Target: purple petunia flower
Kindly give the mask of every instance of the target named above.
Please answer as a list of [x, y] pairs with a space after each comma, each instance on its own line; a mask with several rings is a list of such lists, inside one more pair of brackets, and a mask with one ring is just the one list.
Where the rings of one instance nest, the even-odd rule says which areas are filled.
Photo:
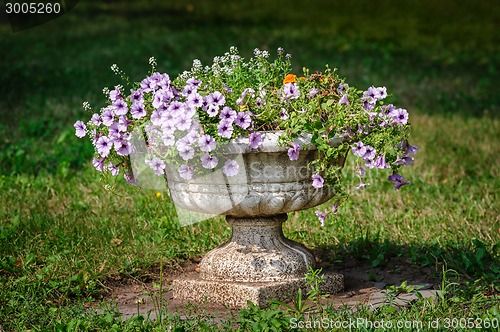
[[170, 82], [170, 78], [168, 74], [164, 73], [165, 74], [161, 74], [160, 77], [159, 86], [164, 89], [165, 89], [169, 88]]
[[366, 145], [365, 146], [365, 152], [362, 157], [366, 160], [374, 159], [376, 155], [376, 151], [372, 146]]
[[218, 114], [219, 108], [219, 106], [215, 104], [211, 104], [213, 105], [209, 105], [206, 111], [209, 116], [210, 117], [214, 117]]
[[122, 99], [122, 95], [120, 90], [118, 86], [115, 86], [115, 88], [109, 92], [109, 97], [110, 101], [114, 103], [116, 101]]
[[233, 122], [236, 119], [237, 115], [236, 111], [235, 111], [229, 107], [225, 106], [220, 113], [219, 116], [221, 119], [229, 122]]
[[340, 201], [335, 201], [335, 202], [332, 207], [332, 212], [335, 214], [337, 214], [339, 205], [340, 203]]
[[175, 128], [175, 118], [180, 115], [179, 114], [171, 111], [167, 109], [167, 110], [161, 112], [162, 124], [162, 126], [169, 125], [173, 128]]
[[117, 122], [111, 124], [108, 129], [108, 137], [112, 140], [119, 138], [121, 135], [119, 128], [119, 126]]
[[139, 119], [147, 115], [143, 104], [141, 103], [134, 103], [131, 108], [131, 112], [132, 118], [137, 119]]
[[405, 141], [402, 141], [401, 146], [403, 150], [407, 153], [412, 154], [416, 154], [416, 153], [418, 150], [418, 146], [407, 145], [409, 144]]
[[164, 112], [158, 110], [152, 112], [150, 119], [153, 125], [157, 126], [161, 126], [163, 124], [164, 120], [163, 114]]
[[366, 113], [368, 116], [370, 121], [373, 121], [375, 118], [379, 113], [375, 112], [370, 112], [366, 111]]
[[189, 98], [189, 96], [195, 93], [196, 93], [197, 89], [195, 86], [190, 85], [186, 85], [181, 93], [184, 97]]
[[75, 135], [80, 138], [83, 138], [86, 134], [86, 125], [81, 121], [76, 121], [74, 125], [74, 127], [76, 131]]
[[238, 172], [239, 166], [235, 160], [227, 160], [224, 165], [223, 168], [223, 173], [227, 176], [234, 176], [238, 174]]
[[179, 176], [185, 180], [190, 180], [193, 176], [194, 167], [190, 167], [184, 164], [178, 168], [178, 170]]
[[218, 159], [214, 156], [212, 156], [208, 153], [206, 153], [201, 157], [202, 165], [203, 167], [207, 169], [212, 169], [216, 167], [218, 163]]
[[379, 169], [390, 168], [390, 166], [386, 163], [385, 156], [386, 155], [380, 154], [376, 160], [375, 161], [375, 167], [377, 167]]
[[313, 181], [312, 186], [317, 189], [318, 189], [322, 188], [324, 184], [324, 180], [322, 176], [318, 174], [315, 174], [311, 176]]
[[196, 93], [194, 93], [190, 95], [186, 101], [186, 102], [189, 107], [196, 108], [202, 107], [203, 102], [203, 98], [200, 94]]
[[321, 211], [317, 210], [316, 212], [315, 210], [316, 217], [317, 215], [319, 222], [320, 220], [321, 226], [324, 226], [325, 220], [326, 216], [327, 218], [328, 212], [326, 212], [322, 213]]
[[348, 94], [344, 94], [339, 100], [339, 105], [344, 105], [342, 104], [349, 105]]
[[107, 107], [105, 108], [104, 108], [102, 113], [101, 116], [102, 121], [104, 125], [109, 127], [114, 121], [114, 112], [112, 108], [111, 107]]
[[260, 97], [258, 97], [255, 102], [257, 107], [261, 107], [266, 104], [266, 103], [265, 99], [264, 99]]
[[187, 146], [191, 146], [192, 142], [190, 142], [188, 137], [184, 136], [186, 137], [184, 137], [180, 139], [176, 142], [176, 146], [179, 151], [185, 147]]
[[256, 91], [251, 88], [246, 88], [242, 93], [240, 97], [237, 99], [236, 103], [237, 105], [241, 105], [245, 104], [245, 100], [248, 93], [252, 94]]
[[162, 125], [161, 128], [163, 134], [173, 135], [175, 132], [176, 130], [175, 125], [176, 124], [171, 121], [164, 120]]
[[225, 92], [229, 94], [232, 93], [233, 89], [230, 87], [224, 84], [223, 83], [223, 88]]
[[368, 90], [363, 93], [363, 96], [366, 96], [371, 98], [375, 100], [381, 100], [387, 97], [387, 92], [386, 87], [378, 87], [376, 88], [372, 86], [373, 87], [368, 88]]
[[373, 98], [374, 98], [377, 100], [381, 100], [386, 98], [387, 96], [387, 92], [386, 87], [377, 87], [379, 88], [374, 88], [373, 94]]
[[398, 156], [396, 160], [393, 164], [396, 165], [402, 165], [409, 166], [414, 162], [414, 158], [413, 157], [406, 154], [405, 154], [400, 157]]
[[280, 117], [281, 119], [285, 120], [289, 118], [289, 115], [286, 109], [282, 108], [281, 110]]
[[363, 167], [359, 167], [361, 166], [357, 167], [358, 175], [356, 176], [360, 177], [364, 177], [366, 174], [366, 169]]
[[103, 157], [109, 156], [110, 150], [113, 144], [108, 137], [104, 136], [101, 136], [96, 142], [95, 147], [98, 153]]
[[408, 145], [406, 149], [407, 153], [413, 154], [416, 154], [418, 150], [418, 146], [414, 146], [410, 145], [409, 147]]
[[132, 153], [132, 144], [127, 140], [123, 138], [118, 138], [120, 139], [115, 139], [114, 144], [115, 151], [116, 151], [118, 155], [125, 156], [131, 155], [129, 154]]
[[367, 186], [371, 184], [368, 183], [366, 183], [361, 179], [363, 178], [359, 177], [360, 183], [357, 187], [355, 187], [356, 190], [360, 190], [365, 189], [363, 188]]
[[161, 159], [157, 158], [153, 158], [149, 163], [150, 167], [154, 170], [155, 174], [160, 175], [162, 175], [166, 166], [164, 162]]
[[215, 91], [209, 95], [211, 103], [219, 106], [223, 106], [225, 103], [225, 98], [223, 94], [218, 91]]
[[127, 184], [132, 185], [137, 185], [137, 180], [134, 176], [132, 172], [125, 172], [124, 174], [124, 178]]
[[113, 176], [117, 176], [119, 173], [119, 168], [116, 166], [111, 162], [110, 162], [107, 167], [107, 168], [111, 173]]
[[342, 83], [338, 85], [337, 92], [339, 94], [345, 94], [349, 89], [349, 88], [348, 84], [342, 84]]
[[100, 115], [96, 113], [94, 114], [93, 114], [91, 118], [91, 122], [97, 126], [101, 126], [99, 125], [102, 124], [102, 121], [100, 116], [98, 116]]
[[389, 104], [381, 107], [379, 116], [382, 117], [384, 117], [384, 115], [389, 116], [390, 113], [396, 109], [396, 106], [392, 105], [394, 104]]
[[199, 129], [199, 127], [192, 125], [186, 135], [181, 139], [186, 139], [189, 143], [191, 145], [198, 141], [201, 136], [198, 131]]
[[125, 101], [121, 99], [117, 99], [112, 105], [113, 106], [115, 115], [123, 115], [127, 114], [128, 110], [128, 107]]
[[371, 169], [376, 167], [376, 164], [374, 159], [372, 158], [366, 158], [364, 159], [365, 163], [365, 167], [369, 168]]
[[207, 111], [209, 106], [211, 105], [209, 96], [205, 96], [204, 98], [203, 96], [202, 104], [201, 106], [202, 110]]
[[119, 138], [121, 135], [119, 128], [118, 123], [115, 122], [109, 126], [108, 133], [108, 137], [113, 140]]
[[200, 136], [195, 132], [189, 132], [177, 142], [179, 142], [179, 144], [193, 145], [198, 140]]
[[368, 111], [369, 111], [374, 109], [376, 105], [376, 101], [374, 98], [368, 97], [364, 97], [363, 99], [362, 97], [363, 107], [364, 109]]
[[173, 146], [175, 143], [175, 137], [174, 135], [170, 133], [166, 133], [164, 132], [162, 136], [162, 141], [165, 146]]
[[311, 98], [315, 97], [319, 92], [320, 91], [316, 88], [314, 87], [310, 89], [308, 96]]
[[216, 142], [214, 138], [209, 135], [204, 135], [199, 138], [198, 143], [199, 146], [201, 151], [205, 152], [209, 152], [213, 151], [216, 147]]
[[150, 87], [150, 78], [148, 77], [146, 78], [144, 78], [141, 82], [140, 81], [141, 89], [144, 93], [148, 93], [152, 91], [152, 89]]
[[95, 169], [100, 172], [103, 172], [104, 166], [104, 164], [105, 158], [100, 158], [102, 159], [96, 158], [94, 156], [92, 163]]
[[360, 157], [362, 157], [364, 156], [366, 152], [366, 148], [364, 144], [360, 141], [358, 142], [356, 142], [352, 147], [352, 151], [353, 155]]
[[149, 88], [154, 91], [159, 88], [159, 83], [162, 79], [161, 74], [157, 72], [155, 72], [148, 78], [149, 84]]
[[358, 124], [358, 131], [357, 129], [358, 134], [368, 134], [368, 131], [366, 129], [366, 125], [361, 125], [359, 122]]
[[195, 151], [193, 147], [190, 145], [186, 144], [179, 147], [178, 145], [177, 148], [179, 155], [183, 160], [187, 161], [193, 158], [194, 156]]
[[376, 88], [372, 87], [371, 87], [367, 89], [369, 90], [364, 91], [361, 100], [363, 104], [364, 109], [369, 111], [375, 108], [377, 100], [375, 97], [376, 93]]
[[289, 144], [293, 147], [288, 150], [288, 155], [290, 160], [297, 160], [299, 156], [301, 149], [300, 145], [294, 142], [293, 142]]
[[196, 113], [196, 107], [193, 107], [186, 103], [183, 105], [185, 105], [184, 109], [184, 113], [187, 117], [193, 119]]
[[103, 136], [103, 133], [97, 133], [97, 132], [96, 128], [95, 128], [90, 131], [90, 135], [92, 136], [92, 144], [95, 146], [96, 143], [99, 138], [99, 137]]
[[236, 119], [234, 120], [235, 124], [242, 128], [242, 129], [246, 129], [251, 126], [252, 121], [248, 113], [246, 112], [239, 112], [237, 115]]
[[118, 122], [118, 127], [121, 132], [126, 132], [127, 130], [128, 125], [129, 125], [134, 121], [128, 119], [126, 116], [123, 115], [119, 117]]
[[181, 114], [177, 119], [176, 123], [175, 124], [178, 130], [187, 130], [191, 127], [192, 121], [192, 119], [185, 114]]
[[394, 189], [399, 190], [400, 188], [401, 187], [410, 183], [410, 182], [404, 179], [403, 176], [399, 175], [398, 173], [394, 173], [388, 177], [388, 180], [394, 183]]
[[174, 117], [179, 115], [182, 111], [184, 107], [184, 104], [178, 101], [175, 101], [171, 103], [170, 104], [168, 107], [168, 114], [170, 114]]
[[257, 149], [260, 145], [262, 145], [263, 140], [262, 135], [258, 132], [252, 132], [249, 136], [249, 147], [253, 149]]
[[164, 106], [164, 95], [162, 90], [157, 90], [154, 94], [153, 98], [152, 105], [155, 109], [159, 109], [160, 107]]
[[186, 81], [186, 84], [196, 88], [197, 87], [201, 84], [201, 81], [196, 79], [197, 78], [192, 77], [190, 78]]
[[218, 126], [218, 135], [224, 138], [231, 138], [232, 135], [234, 130], [231, 122], [225, 120], [221, 120]]
[[293, 99], [297, 99], [300, 95], [300, 93], [299, 88], [296, 83], [288, 83], [284, 85], [283, 90], [283, 98], [284, 100]]
[[375, 99], [376, 92], [376, 88], [372, 86], [367, 89], [367, 90], [363, 92], [363, 96], [365, 97], [369, 97], [370, 98]]
[[131, 90], [131, 94], [129, 97], [129, 98], [132, 102], [133, 103], [142, 103], [144, 100], [143, 94], [141, 90], [140, 89], [135, 91], [132, 88]]
[[395, 109], [388, 114], [392, 119], [393, 123], [398, 124], [404, 125], [408, 123], [407, 122], [409, 117], [407, 110], [406, 110], [402, 108], [398, 108], [396, 109]]

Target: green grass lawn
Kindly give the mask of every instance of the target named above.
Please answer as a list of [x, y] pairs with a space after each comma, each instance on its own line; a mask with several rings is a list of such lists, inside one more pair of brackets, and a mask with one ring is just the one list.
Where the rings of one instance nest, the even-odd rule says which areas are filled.
[[[454, 318], [500, 321], [500, 173], [500, 128], [498, 84], [500, 65], [498, 26], [499, 6], [490, 1], [397, 1], [382, 1], [376, 4], [359, 1], [266, 2], [260, 0], [225, 3], [210, 1], [138, 1], [134, 3], [83, 1], [71, 12], [42, 26], [13, 34], [7, 22], [0, 25], [0, 217], [0, 330], [168, 330], [168, 326], [178, 327], [178, 331], [202, 329], [231, 329], [236, 323], [243, 330], [265, 331], [265, 322], [282, 330], [290, 329], [290, 318], [302, 315], [275, 308], [240, 311], [240, 316], [218, 326], [210, 325], [204, 316], [184, 322], [172, 314], [162, 321], [149, 322], [139, 318], [124, 322], [113, 318], [113, 311], [100, 315], [85, 313], [84, 304], [99, 302], [111, 277], [159, 280], [159, 264], [173, 266], [202, 255], [231, 236], [229, 228], [221, 217], [180, 228], [167, 195], [119, 184], [116, 194], [105, 191], [91, 165], [92, 145], [74, 136], [73, 122], [86, 116], [81, 106], [84, 100], [100, 108], [101, 88], [121, 83], [108, 68], [115, 62], [136, 81], [147, 73], [149, 56], [156, 56], [159, 69], [173, 76], [189, 68], [194, 57], [206, 63], [235, 44], [244, 55], [250, 55], [256, 46], [273, 52], [280, 45], [293, 55], [295, 63], [315, 70], [328, 63], [358, 88], [383, 85], [393, 94], [392, 101], [409, 110], [412, 124], [412, 143], [420, 147], [415, 164], [404, 171], [412, 184], [394, 192], [384, 177], [369, 173], [371, 185], [362, 192], [352, 190], [351, 200], [341, 209], [341, 213], [321, 228], [312, 210], [290, 215], [285, 227], [286, 235], [327, 256], [335, 267], [335, 262], [352, 259], [381, 268], [393, 261], [405, 262], [416, 270], [429, 268], [442, 283], [442, 295], [434, 301], [418, 300], [410, 307], [395, 312], [389, 305], [371, 312], [361, 307], [357, 313], [324, 307], [317, 317], [339, 320], [362, 318], [373, 320], [423, 320]], [[346, 181], [352, 181], [351, 175], [346, 173]]]

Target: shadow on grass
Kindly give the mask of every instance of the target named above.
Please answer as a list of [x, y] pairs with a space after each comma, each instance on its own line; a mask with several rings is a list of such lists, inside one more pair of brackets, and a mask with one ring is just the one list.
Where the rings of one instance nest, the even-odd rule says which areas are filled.
[[401, 282], [405, 280], [427, 280], [432, 283], [441, 282], [443, 273], [449, 270], [456, 271], [462, 284], [468, 284], [478, 282], [485, 291], [500, 293], [500, 263], [499, 256], [500, 242], [488, 248], [480, 240], [472, 240], [472, 247], [447, 245], [443, 246], [436, 244], [412, 244], [400, 245], [388, 240], [383, 241], [362, 237], [344, 244], [341, 248], [334, 246], [323, 246], [315, 249], [314, 253], [324, 271], [346, 272], [353, 271], [357, 277], [365, 280], [390, 282], [395, 278]]

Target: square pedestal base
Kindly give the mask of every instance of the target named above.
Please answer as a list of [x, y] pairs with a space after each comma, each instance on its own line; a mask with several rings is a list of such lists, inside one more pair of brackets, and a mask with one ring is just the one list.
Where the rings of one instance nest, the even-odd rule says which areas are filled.
[[[249, 300], [259, 307], [263, 308], [269, 305], [267, 301], [272, 299], [286, 302], [293, 301], [299, 288], [301, 288], [304, 295], [307, 290], [305, 279], [296, 279], [284, 281], [255, 283], [215, 281], [209, 281], [200, 279], [198, 274], [191, 274], [178, 279], [173, 280], [173, 295], [174, 299], [184, 302], [206, 303], [215, 304], [237, 309], [247, 307], [247, 301]], [[324, 274], [324, 280], [319, 287], [322, 292], [329, 294], [335, 294], [344, 290], [344, 275], [333, 273]]]

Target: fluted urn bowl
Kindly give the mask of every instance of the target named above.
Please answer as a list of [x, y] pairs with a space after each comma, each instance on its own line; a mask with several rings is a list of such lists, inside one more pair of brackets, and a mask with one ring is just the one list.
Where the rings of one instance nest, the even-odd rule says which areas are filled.
[[[167, 172], [167, 180], [171, 198], [176, 206], [196, 212], [214, 215], [226, 215], [226, 221], [232, 225], [232, 237], [228, 242], [209, 252], [200, 263], [200, 278], [204, 281], [211, 281], [218, 285], [222, 282], [260, 283], [302, 279], [309, 268], [314, 266], [315, 258], [306, 247], [283, 236], [282, 223], [286, 221], [288, 212], [306, 209], [322, 204], [332, 198], [335, 193], [328, 185], [318, 189], [312, 187], [312, 176], [314, 172], [309, 163], [317, 157], [317, 151], [314, 145], [310, 144], [310, 137], [305, 136], [294, 141], [302, 147], [297, 160], [290, 160], [288, 153], [289, 146], [278, 146], [279, 132], [263, 133], [263, 143], [255, 150], [248, 146], [248, 139], [234, 139], [221, 149], [225, 151], [218, 160], [222, 164], [226, 159], [235, 160], [239, 166], [237, 175], [227, 176], [220, 169], [207, 175], [195, 176], [189, 181], [181, 179], [175, 170]], [[199, 300], [194, 293], [200, 292], [181, 283], [177, 283], [177, 297], [190, 300]], [[207, 297], [227, 305], [234, 304], [223, 296], [219, 297], [215, 296], [216, 288], [202, 293]], [[342, 166], [344, 162], [343, 158], [336, 163]], [[208, 289], [206, 284], [201, 288]], [[247, 304], [244, 298], [242, 303]]]
[[[302, 147], [297, 160], [290, 160], [287, 152], [290, 147], [278, 147], [279, 132], [263, 133], [263, 141], [261, 146], [255, 150], [248, 147], [248, 138], [237, 139], [233, 140], [223, 148], [225, 158], [236, 160], [239, 166], [238, 174], [231, 177], [227, 176], [220, 170], [204, 176], [196, 176], [189, 181], [183, 180], [175, 171], [169, 172], [167, 179], [171, 197], [174, 203], [178, 206], [195, 212], [236, 217], [248, 217], [276, 215], [310, 208], [321, 204], [329, 200], [335, 194], [327, 184], [323, 188], [317, 189], [312, 186], [312, 179], [313, 171], [308, 164], [317, 157], [317, 151], [314, 145], [310, 144], [310, 140], [307, 136], [296, 140]], [[343, 160], [338, 160], [339, 164], [343, 165]]]

